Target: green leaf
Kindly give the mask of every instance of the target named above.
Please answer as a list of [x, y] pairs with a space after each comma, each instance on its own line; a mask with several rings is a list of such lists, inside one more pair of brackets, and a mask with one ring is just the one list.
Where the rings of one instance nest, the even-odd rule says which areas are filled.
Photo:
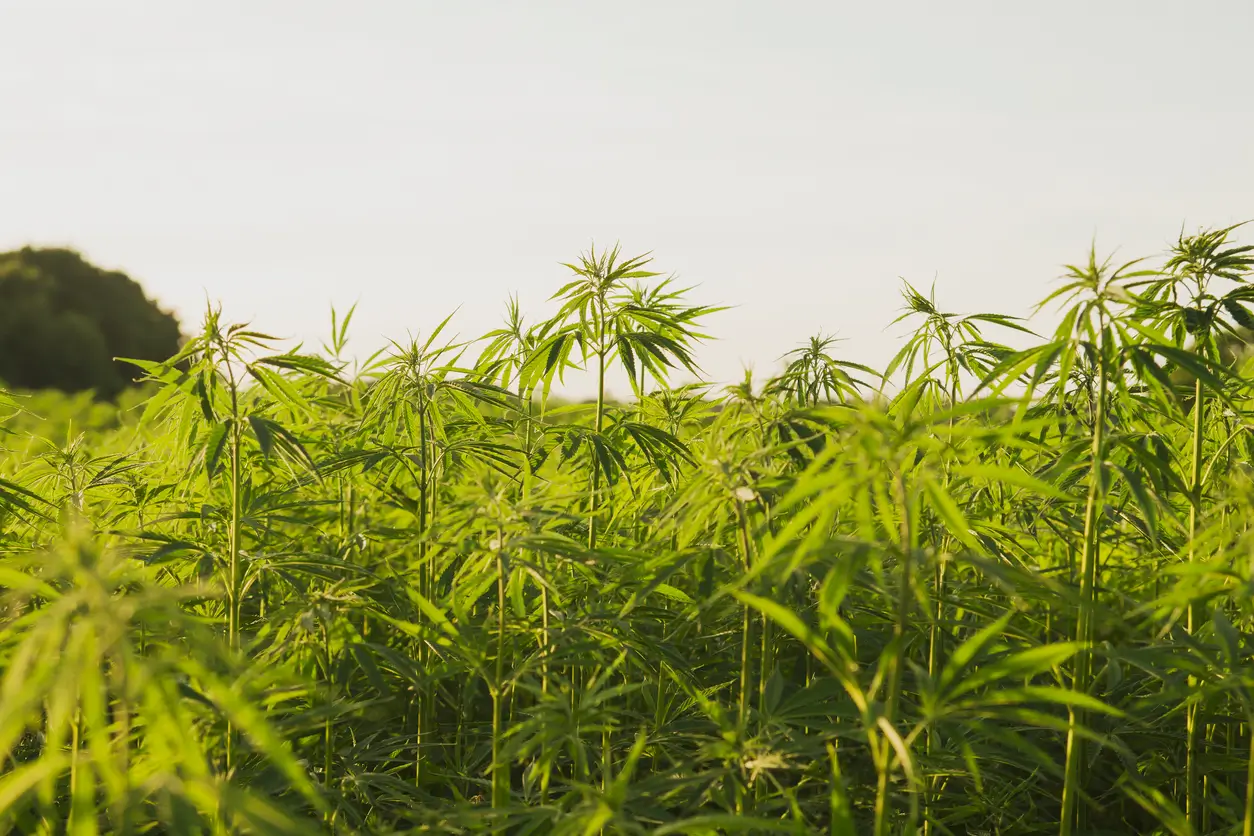
[[1014, 614], [1013, 612], [1008, 612], [981, 629], [955, 649], [946, 663], [937, 682], [937, 690], [942, 693], [957, 680], [958, 675], [985, 650], [988, 645], [1002, 637]]
[[1245, 306], [1230, 298], [1223, 299], [1223, 305], [1225, 309], [1234, 322], [1248, 331], [1254, 331], [1254, 316]]
[[1009, 679], [1026, 679], [1055, 668], [1077, 653], [1081, 646], [1079, 642], [1061, 642], [1043, 645], [1008, 655], [994, 660], [976, 670], [956, 685], [950, 696], [955, 697]]
[[1242, 657], [1240, 648], [1241, 644], [1241, 635], [1236, 629], [1220, 608], [1215, 608], [1212, 618], [1216, 633], [1220, 640], [1225, 662], [1231, 669], [1235, 669]]
[[268, 458], [274, 446], [274, 436], [270, 428], [270, 422], [256, 415], [250, 415], [248, 420], [254, 435], [264, 456]]
[[233, 420], [229, 418], [213, 426], [206, 441], [204, 461], [206, 476], [211, 481], [218, 470], [223, 454], [227, 446], [228, 436], [233, 425]]
[[1020, 468], [988, 464], [968, 464], [958, 466], [953, 470], [956, 474], [970, 478], [1008, 485], [1025, 489], [1044, 497], [1067, 502], [1078, 501], [1062, 490], [1027, 473]]
[[655, 836], [670, 836], [674, 834], [691, 834], [698, 836], [715, 833], [785, 833], [794, 834], [798, 833], [796, 825], [776, 819], [767, 819], [745, 815], [726, 813], [701, 814], [676, 822], [663, 825], [652, 831]]
[[52, 504], [37, 494], [13, 482], [0, 478], [0, 503], [16, 508], [46, 520], [51, 519], [49, 515], [31, 503], [38, 503], [52, 508]]
[[837, 678], [860, 711], [866, 710], [866, 699], [861, 690], [849, 675], [847, 663], [839, 658], [827, 645], [823, 638], [794, 613], [785, 607], [771, 600], [735, 589], [732, 594], [742, 603], [755, 609], [779, 626], [799, 641]]
[[930, 505], [945, 523], [947, 529], [953, 536], [970, 549], [978, 552], [981, 548], [980, 543], [972, 533], [969, 523], [945, 488], [929, 476], [925, 475], [921, 480]]

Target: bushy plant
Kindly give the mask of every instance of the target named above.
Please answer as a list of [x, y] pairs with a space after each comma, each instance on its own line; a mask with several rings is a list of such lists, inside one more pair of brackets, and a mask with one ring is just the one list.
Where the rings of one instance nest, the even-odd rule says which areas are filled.
[[[1250, 378], [1230, 347], [1252, 324], [1254, 254], [1229, 228], [1182, 236], [1161, 263], [1110, 264], [1091, 253], [1045, 301], [1059, 325], [1042, 338], [1028, 321], [991, 313], [956, 314], [907, 284], [902, 320], [918, 327], [882, 373], [836, 356], [837, 342], [820, 334], [789, 354], [778, 378], [726, 388], [670, 385], [676, 370], [691, 374], [710, 314], [637, 259], [594, 250], [572, 264], [553, 318], [528, 324], [513, 301], [502, 328], [471, 342], [448, 337], [447, 322], [356, 367], [344, 362], [350, 316], [337, 317], [322, 355], [280, 351], [269, 336], [207, 314], [202, 331], [168, 362], [137, 360], [151, 387], [143, 404], [119, 422], [75, 420], [78, 434], [10, 416], [0, 497], [0, 821], [27, 833], [829, 833], [833, 834], [1254, 833], [1254, 539]], [[589, 405], [550, 403], [551, 384], [575, 367], [594, 374], [599, 396]], [[619, 404], [606, 396], [606, 372], [621, 366], [636, 398]], [[46, 402], [6, 402], [7, 417]]]

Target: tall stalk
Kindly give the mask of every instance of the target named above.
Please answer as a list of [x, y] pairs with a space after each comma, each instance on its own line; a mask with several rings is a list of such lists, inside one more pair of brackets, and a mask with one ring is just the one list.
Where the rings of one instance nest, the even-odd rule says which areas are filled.
[[[933, 584], [935, 601], [929, 628], [927, 670], [930, 681], [934, 683], [939, 675], [940, 667], [942, 625], [945, 619], [946, 575], [946, 564], [944, 558], [950, 537], [942, 537], [940, 552], [936, 555], [933, 576]], [[955, 421], [952, 411], [957, 406], [958, 386], [957, 374], [950, 361], [950, 378], [949, 407], [951, 414], [947, 422], [950, 435], [948, 440], [951, 444]], [[934, 777], [925, 784], [926, 794], [924, 798], [924, 836], [931, 836], [933, 829], [929, 812], [930, 798], [936, 787]], [[925, 737], [925, 753], [929, 760], [934, 754], [937, 741], [936, 729], [929, 724]], [[945, 492], [949, 492], [951, 481], [951, 468], [948, 460], [944, 464], [943, 485]], [[946, 343], [946, 351], [952, 353], [951, 347]]]
[[[1192, 439], [1192, 454], [1190, 484], [1190, 505], [1188, 525], [1188, 562], [1193, 563], [1196, 558], [1196, 540], [1201, 502], [1202, 458], [1204, 434], [1204, 392], [1200, 378], [1195, 381], [1194, 392]], [[1199, 766], [1200, 745], [1202, 724], [1200, 717], [1202, 706], [1200, 701], [1193, 701], [1188, 706], [1186, 720], [1186, 763], [1185, 810], [1188, 821], [1195, 827], [1200, 824], [1204, 803]], [[1198, 625], [1199, 603], [1191, 597], [1186, 612], [1186, 631], [1193, 636]], [[1196, 677], [1189, 675], [1190, 690], [1197, 686]]]
[[1242, 836], [1254, 836], [1254, 717], [1247, 716], [1247, 725], [1251, 731], [1250, 735], [1249, 750], [1247, 756], [1243, 819]]
[[[606, 331], [606, 312], [604, 299], [600, 297], [597, 301], [598, 318], [597, 330], [597, 395], [594, 425], [594, 431], [599, 437], [603, 430], [605, 399], [606, 354], [609, 348], [605, 345]], [[588, 536], [588, 548], [595, 549], [597, 545], [598, 516], [600, 508], [600, 468], [594, 459], [593, 465]]]
[[[747, 605], [742, 604], [738, 709], [737, 714], [737, 730], [740, 735], [747, 737], [747, 720], [750, 686], [750, 671], [751, 649], [753, 640], [752, 611]], [[753, 561], [748, 519], [743, 501], [737, 496], [735, 502], [737, 518], [737, 529], [742, 559], [742, 567], [747, 576], [752, 569]], [[743, 789], [738, 786], [736, 794], [736, 809], [739, 814], [743, 812]]]
[[[419, 593], [429, 600], [431, 595], [428, 578], [430, 570], [427, 559], [428, 547], [430, 474], [431, 466], [427, 428], [427, 405], [425, 383], [420, 376], [418, 392], [419, 466], [419, 484], [418, 579]], [[414, 782], [416, 787], [421, 787], [424, 737], [428, 707], [423, 690], [417, 689], [414, 696], [416, 725], [414, 744]], [[420, 664], [425, 663], [428, 653], [426, 643], [420, 641], [417, 646], [417, 655]], [[418, 612], [419, 624], [423, 619], [423, 614]]]
[[504, 661], [506, 614], [506, 574], [503, 550], [503, 532], [499, 525], [496, 530], [495, 551], [495, 564], [497, 596], [496, 652], [494, 678], [491, 689], [492, 709], [491, 774], [491, 802], [493, 809], [500, 809], [506, 805], [509, 793], [508, 772], [501, 759], [501, 745], [504, 732], [501, 722], [501, 710], [504, 693]]
[[[335, 745], [334, 718], [329, 713], [324, 721], [323, 760], [323, 786], [329, 797], [332, 791], [332, 779], [333, 757]], [[332, 665], [332, 656], [330, 634], [327, 624], [323, 621], [321, 628], [323, 643], [322, 651], [324, 676], [328, 689], [334, 689], [334, 673]], [[324, 824], [329, 828], [333, 825], [333, 811], [329, 807], [324, 815]]]
[[[1079, 644], [1073, 676], [1073, 691], [1087, 695], [1091, 681], [1091, 648], [1096, 582], [1100, 543], [1098, 517], [1103, 500], [1103, 481], [1102, 474], [1105, 445], [1106, 402], [1108, 382], [1107, 327], [1104, 317], [1100, 322], [1100, 341], [1097, 351], [1098, 376], [1092, 435], [1089, 489], [1085, 508], [1083, 542], [1079, 568], [1080, 578], [1080, 597], [1075, 639]], [[1070, 836], [1077, 824], [1083, 744], [1078, 732], [1085, 719], [1082, 709], [1070, 708], [1066, 742], [1060, 836]]]
[[[746, 724], [750, 689], [750, 650], [752, 643], [752, 621], [750, 608], [742, 605], [742, 631], [740, 653], [739, 689], [738, 708], [738, 724], [743, 733]], [[751, 542], [748, 526], [748, 519], [742, 502], [738, 497], [736, 501], [737, 523], [737, 531], [742, 560], [742, 568], [747, 575], [752, 570], [752, 559]]]
[[[228, 645], [231, 651], [238, 652], [240, 648], [240, 626], [243, 583], [240, 549], [242, 513], [242, 428], [237, 387], [233, 372], [228, 364], [230, 379], [231, 419], [229, 439], [230, 479], [230, 514], [228, 534]], [[227, 775], [231, 774], [234, 768], [235, 728], [228, 721], [225, 757]]]
[[[905, 653], [905, 639], [913, 595], [913, 572], [914, 532], [911, 520], [911, 511], [904, 473], [899, 472], [893, 480], [894, 492], [898, 507], [899, 543], [898, 554], [900, 562], [893, 631], [889, 649], [887, 687], [883, 711], [884, 720], [891, 725], [896, 723], [900, 706], [902, 687], [903, 661]], [[889, 767], [893, 754], [889, 741], [881, 735], [881, 753], [878, 759], [875, 810], [875, 836], [889, 836], [891, 829], [891, 812], [888, 804], [890, 772]]]

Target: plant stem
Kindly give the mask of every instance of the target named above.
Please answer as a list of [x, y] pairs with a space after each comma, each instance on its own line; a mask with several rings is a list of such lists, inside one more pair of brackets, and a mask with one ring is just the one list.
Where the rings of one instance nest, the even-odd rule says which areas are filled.
[[[323, 787], [329, 798], [331, 794], [334, 743], [334, 725], [332, 717], [328, 716], [324, 722], [324, 738]], [[322, 626], [323, 642], [323, 657], [324, 675], [328, 689], [333, 689], [333, 675], [330, 634], [325, 622]], [[329, 806], [324, 815], [324, 822], [328, 828], [332, 826], [333, 813]]]
[[[738, 734], [743, 737], [747, 736], [747, 716], [750, 685], [750, 668], [752, 637], [752, 618], [749, 606], [742, 604], [742, 625], [737, 723]], [[752, 569], [751, 542], [748, 527], [748, 521], [743, 502], [736, 498], [735, 503], [738, 525], [738, 532], [742, 554], [742, 566], [746, 574]], [[736, 791], [736, 814], [743, 814], [743, 788], [738, 787]]]
[[[912, 577], [914, 548], [909, 499], [907, 494], [904, 474], [898, 472], [894, 484], [899, 514], [899, 549], [901, 562], [896, 605], [896, 616], [889, 653], [888, 688], [883, 711], [885, 720], [890, 724], [896, 723], [902, 688], [903, 659], [905, 651], [905, 637], [909, 617], [913, 586]], [[875, 836], [888, 836], [890, 823], [887, 799], [890, 763], [892, 758], [889, 741], [885, 738], [881, 744], [883, 748], [878, 769]]]
[[[604, 406], [605, 398], [606, 350], [605, 344], [606, 328], [604, 302], [599, 305], [598, 328], [598, 348], [597, 352], [598, 368], [598, 384], [594, 430], [599, 439], [603, 429]], [[588, 547], [593, 550], [597, 545], [597, 521], [600, 505], [600, 470], [594, 456], [593, 466], [588, 539]]]
[[[1075, 639], [1080, 645], [1076, 658], [1073, 680], [1073, 691], [1086, 695], [1090, 687], [1092, 625], [1100, 541], [1098, 515], [1103, 499], [1103, 471], [1106, 413], [1106, 391], [1108, 380], [1106, 349], [1106, 327], [1103, 321], [1101, 344], [1098, 351], [1099, 372], [1092, 435], [1090, 482], [1085, 511], [1083, 544], [1080, 562], [1080, 600]], [[1069, 722], [1066, 747], [1059, 836], [1070, 836], [1077, 825], [1080, 774], [1084, 744], [1077, 731], [1084, 720], [1084, 712], [1074, 708], [1069, 711]]]
[[[941, 645], [941, 628], [945, 615], [945, 576], [946, 564], [943, 557], [950, 538], [943, 537], [941, 554], [936, 555], [933, 580], [935, 602], [932, 621], [929, 628], [929, 638], [927, 669], [930, 682], [935, 683], [939, 674]], [[957, 371], [950, 367], [950, 377], [949, 408], [951, 412], [948, 422], [951, 440], [955, 421], [952, 411], [957, 406], [958, 390]], [[932, 823], [928, 812], [932, 793], [936, 789], [934, 780], [928, 780], [925, 785], [927, 790], [924, 800], [924, 836], [932, 834]], [[929, 760], [934, 753], [937, 741], [936, 729], [929, 724], [925, 737], [925, 752]], [[949, 461], [945, 461], [943, 482], [946, 492], [950, 489], [951, 473]], [[947, 342], [946, 347], [952, 357], [952, 350]]]
[[[243, 583], [240, 550], [242, 507], [242, 432], [237, 388], [232, 371], [230, 380], [231, 410], [232, 414], [230, 434], [230, 520], [228, 534], [228, 610], [228, 647], [233, 652], [240, 650], [240, 632], [241, 602]], [[225, 754], [227, 775], [231, 775], [234, 765], [234, 753], [235, 731], [232, 724], [228, 722]]]
[[495, 674], [492, 686], [492, 726], [491, 803], [494, 810], [504, 806], [508, 798], [507, 774], [501, 761], [500, 745], [502, 736], [501, 719], [501, 708], [504, 689], [504, 650], [506, 615], [506, 576], [502, 545], [503, 532], [498, 526], [496, 537], [497, 615]]
[[[739, 685], [738, 722], [740, 730], [744, 734], [747, 718], [748, 699], [749, 691], [750, 649], [752, 641], [752, 627], [751, 610], [747, 605], [743, 605], [740, 677]], [[743, 568], [746, 573], [751, 572], [752, 564], [747, 516], [740, 500], [736, 500], [736, 505], [738, 520], [738, 531], [742, 554]]]
[[[1202, 707], [1201, 701], [1194, 701], [1188, 706], [1186, 718], [1186, 762], [1185, 809], [1186, 817], [1193, 827], [1199, 826], [1204, 804], [1199, 767], [1201, 728], [1200, 715]], [[1188, 562], [1193, 563], [1196, 558], [1196, 540], [1201, 500], [1202, 457], [1204, 423], [1204, 395], [1201, 379], [1195, 380], [1194, 394], [1192, 440], [1192, 463], [1190, 485], [1190, 505], [1188, 539]], [[1194, 635], [1199, 623], [1199, 606], [1192, 598], [1187, 606], [1186, 629], [1189, 635]], [[1196, 677], [1189, 675], [1189, 689], [1194, 690], [1198, 684]]]
[[[419, 455], [419, 493], [418, 584], [420, 594], [430, 601], [430, 593], [428, 577], [427, 550], [430, 460], [427, 433], [425, 385], [420, 379], [418, 403]], [[427, 701], [421, 689], [415, 691], [415, 709], [416, 723], [414, 747], [414, 779], [415, 787], [421, 786], [423, 740], [426, 724]], [[424, 665], [427, 657], [427, 648], [425, 642], [420, 641], [417, 646], [417, 656], [420, 665]], [[417, 616], [420, 624], [426, 619], [420, 611]]]
[[1254, 836], [1254, 718], [1250, 718], [1247, 722], [1250, 729], [1250, 746], [1247, 761], [1245, 795], [1242, 836]]

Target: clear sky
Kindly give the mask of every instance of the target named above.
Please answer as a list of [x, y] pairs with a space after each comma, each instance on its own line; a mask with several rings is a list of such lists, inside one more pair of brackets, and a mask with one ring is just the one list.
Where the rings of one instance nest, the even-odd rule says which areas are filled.
[[936, 289], [948, 309], [1023, 313], [1048, 290], [1062, 263], [1082, 258], [1091, 242], [1128, 256], [1157, 253], [1182, 229], [1254, 217], [1254, 0], [1086, 0], [888, 3], [668, 0], [621, 2], [222, 0], [212, 2], [0, 0], [0, 246], [69, 244], [96, 262], [126, 270], [192, 327], [208, 297], [221, 301], [227, 316], [285, 336], [316, 340], [327, 331], [329, 306], [360, 302], [353, 332], [358, 352], [428, 329], [459, 305], [457, 330], [466, 337], [493, 326], [512, 290], [538, 315], [572, 259], [592, 241], [655, 253], [656, 266], [698, 286], [697, 301], [738, 305], [709, 322], [718, 340], [698, 355], [714, 379], [738, 379], [742, 365], [773, 372], [778, 356], [820, 328], [848, 339], [840, 351], [850, 358], [880, 364], [892, 354], [901, 329], [884, 330], [898, 307], [899, 276]]

